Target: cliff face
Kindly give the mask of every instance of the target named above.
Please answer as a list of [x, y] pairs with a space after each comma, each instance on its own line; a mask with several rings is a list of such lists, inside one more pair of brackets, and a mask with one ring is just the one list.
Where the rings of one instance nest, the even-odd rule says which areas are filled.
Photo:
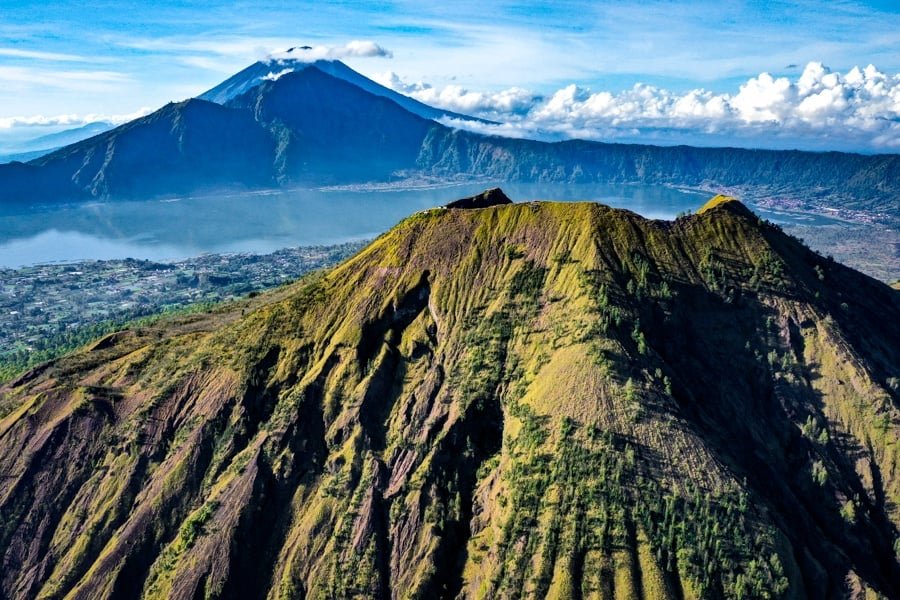
[[842, 597], [876, 591], [888, 597], [900, 596], [900, 505], [898, 376], [900, 327], [898, 291], [814, 254], [734, 201], [720, 200], [700, 214], [665, 223], [593, 204], [530, 203], [469, 210], [438, 209], [411, 216], [342, 266], [275, 292], [201, 315], [117, 334], [0, 387], [0, 407], [10, 411], [0, 423], [0, 595], [13, 598], [551, 597], [555, 598]]
[[866, 156], [833, 152], [823, 153], [740, 149], [736, 148], [662, 147], [631, 144], [614, 144], [575, 140], [553, 143], [479, 135], [445, 128], [432, 128], [423, 140], [417, 166], [427, 172], [444, 175], [466, 174], [506, 181], [589, 183], [632, 183], [755, 188], [761, 196], [800, 200], [812, 205], [826, 197], [843, 208], [881, 213], [879, 218], [895, 226], [900, 186], [900, 155]]

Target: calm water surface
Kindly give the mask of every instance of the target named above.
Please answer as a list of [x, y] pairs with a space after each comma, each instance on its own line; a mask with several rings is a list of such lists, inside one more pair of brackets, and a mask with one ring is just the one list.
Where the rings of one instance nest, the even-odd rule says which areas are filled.
[[[49, 262], [131, 258], [163, 261], [195, 256], [205, 253], [245, 252], [264, 253], [298, 245], [323, 245], [375, 237], [411, 213], [480, 192], [487, 186], [483, 182], [420, 190], [340, 191], [311, 190], [190, 197], [175, 200], [80, 204], [27, 210], [0, 208], [0, 267], [15, 267]], [[678, 190], [660, 186], [502, 184], [503, 189], [514, 201], [543, 200], [589, 200], [632, 210], [648, 218], [672, 219], [680, 212], [699, 208], [710, 194]], [[809, 218], [783, 213], [760, 213], [777, 222], [809, 222]]]

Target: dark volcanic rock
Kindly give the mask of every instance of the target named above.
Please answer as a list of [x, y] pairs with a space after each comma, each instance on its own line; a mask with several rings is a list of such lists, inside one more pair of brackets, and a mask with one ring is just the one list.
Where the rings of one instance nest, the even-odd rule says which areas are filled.
[[487, 190], [477, 195], [460, 199], [449, 203], [444, 207], [458, 209], [474, 209], [506, 204], [512, 204], [513, 202], [499, 187]]

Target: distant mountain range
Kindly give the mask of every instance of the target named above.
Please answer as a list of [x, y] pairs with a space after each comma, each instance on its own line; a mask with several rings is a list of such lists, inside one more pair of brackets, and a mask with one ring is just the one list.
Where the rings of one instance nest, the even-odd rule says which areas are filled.
[[728, 188], [763, 186], [768, 194], [794, 200], [835, 202], [842, 208], [868, 211], [887, 221], [896, 221], [900, 199], [900, 156], [720, 148], [670, 147], [592, 142], [576, 140], [553, 143], [490, 136], [452, 128], [435, 120], [472, 118], [427, 106], [368, 80], [339, 61], [302, 62], [285, 60], [258, 62], [195, 99], [170, 104], [149, 115], [25, 163], [0, 164], [0, 202], [39, 203], [93, 199], [127, 199], [177, 195], [228, 188], [247, 189], [396, 180], [415, 174], [455, 178], [483, 178], [505, 181], [639, 183]]
[[105, 121], [95, 121], [81, 126], [36, 137], [15, 144], [11, 147], [0, 149], [0, 163], [17, 161], [26, 162], [54, 151], [66, 145], [72, 144], [106, 131], [114, 127], [113, 123]]

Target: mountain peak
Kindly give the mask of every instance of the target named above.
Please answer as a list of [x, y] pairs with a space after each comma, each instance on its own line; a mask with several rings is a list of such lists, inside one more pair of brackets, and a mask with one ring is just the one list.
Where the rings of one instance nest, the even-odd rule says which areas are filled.
[[331, 76], [345, 81], [371, 94], [389, 99], [407, 111], [425, 119], [436, 120], [447, 118], [490, 123], [488, 121], [432, 107], [379, 84], [352, 69], [339, 60], [335, 59], [310, 57], [308, 53], [310, 47], [304, 46], [271, 55], [266, 59], [256, 62], [199, 96], [199, 98], [224, 105], [233, 99], [255, 88], [268, 81], [275, 81], [287, 74], [315, 68]]
[[697, 214], [702, 214], [708, 211], [721, 207], [732, 209], [738, 209], [738, 207], [746, 211], [748, 210], [737, 198], [730, 196], [719, 194], [708, 200], [697, 212]]
[[479, 194], [451, 202], [445, 205], [446, 208], [461, 209], [471, 209], [484, 208], [498, 205], [511, 204], [514, 202], [498, 187], [487, 190]]

